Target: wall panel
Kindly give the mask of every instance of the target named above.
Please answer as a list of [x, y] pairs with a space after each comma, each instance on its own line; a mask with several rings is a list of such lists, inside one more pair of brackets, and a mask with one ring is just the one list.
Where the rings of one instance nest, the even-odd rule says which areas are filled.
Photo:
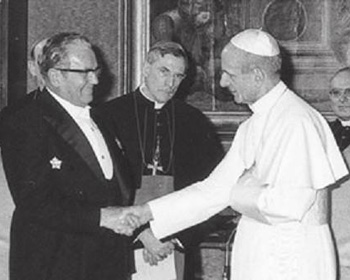
[[[123, 94], [128, 85], [124, 77], [128, 68], [124, 62], [128, 55], [128, 40], [126, 36], [127, 25], [126, 22], [128, 15], [129, 5], [127, 0], [105, 0], [101, 1], [89, 0], [57, 0], [53, 1], [41, 0], [30, 0], [28, 8], [28, 45], [29, 47], [36, 41], [59, 32], [72, 31], [78, 32], [88, 37], [98, 49], [109, 72], [105, 73], [104, 78], [101, 82], [100, 92], [104, 98], [109, 98]], [[34, 89], [35, 85], [29, 76], [28, 83], [28, 90]]]

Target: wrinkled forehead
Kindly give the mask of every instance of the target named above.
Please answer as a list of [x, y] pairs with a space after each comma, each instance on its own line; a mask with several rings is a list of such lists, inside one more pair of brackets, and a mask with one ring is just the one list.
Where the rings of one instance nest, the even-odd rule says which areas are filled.
[[67, 45], [67, 60], [66, 62], [73, 66], [78, 66], [95, 67], [97, 63], [95, 54], [90, 45], [84, 42], [75, 42], [77, 43]]
[[224, 48], [221, 53], [221, 65], [224, 71], [225, 69], [226, 68], [240, 68], [241, 64], [244, 59], [244, 52], [233, 45], [231, 44], [227, 44]]
[[156, 67], [165, 67], [169, 70], [180, 72], [183, 74], [185, 73], [186, 67], [185, 60], [183, 57], [179, 56], [175, 56], [171, 54], [166, 54], [163, 56], [159, 55], [158, 57], [153, 64]]

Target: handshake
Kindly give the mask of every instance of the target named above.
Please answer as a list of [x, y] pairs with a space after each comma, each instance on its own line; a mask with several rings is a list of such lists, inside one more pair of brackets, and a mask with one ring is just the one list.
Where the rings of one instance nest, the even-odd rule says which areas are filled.
[[136, 229], [153, 219], [151, 210], [147, 204], [142, 204], [144, 205], [139, 205], [127, 207], [113, 207], [103, 208], [101, 211], [101, 219], [100, 226], [111, 229], [116, 233], [131, 236]]
[[[147, 204], [127, 207], [113, 207], [103, 208], [101, 211], [101, 226], [113, 230], [115, 233], [129, 236], [133, 235], [134, 231], [141, 226], [152, 220], [153, 218], [151, 210]], [[150, 228], [146, 228], [136, 237], [144, 244], [143, 257], [145, 262], [151, 265], [156, 265], [168, 256], [173, 252], [177, 243], [175, 239], [163, 242], [156, 238]]]

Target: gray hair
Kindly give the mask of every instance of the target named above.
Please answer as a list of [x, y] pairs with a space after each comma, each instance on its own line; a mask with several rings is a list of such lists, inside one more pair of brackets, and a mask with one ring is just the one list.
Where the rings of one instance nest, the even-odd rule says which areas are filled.
[[173, 55], [173, 56], [183, 58], [185, 63], [186, 71], [188, 67], [188, 57], [185, 50], [184, 49], [181, 45], [175, 42], [169, 41], [159, 41], [153, 45], [148, 52], [146, 57], [146, 61], [150, 64], [153, 64], [160, 56], [163, 57], [168, 54]]
[[92, 48], [90, 41], [86, 37], [81, 35], [77, 33], [63, 32], [65, 33], [60, 33], [53, 36], [48, 39], [43, 49], [42, 59], [39, 63], [40, 71], [42, 75], [46, 77], [49, 69], [53, 68], [58, 65], [65, 62], [68, 56], [68, 46], [77, 42], [81, 42]]

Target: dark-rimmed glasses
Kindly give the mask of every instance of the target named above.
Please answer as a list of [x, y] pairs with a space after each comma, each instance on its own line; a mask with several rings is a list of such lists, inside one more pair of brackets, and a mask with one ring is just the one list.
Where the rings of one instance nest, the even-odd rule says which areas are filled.
[[329, 93], [331, 97], [336, 98], [340, 98], [344, 96], [348, 98], [349, 100], [350, 98], [350, 88], [341, 89], [337, 88], [333, 88], [335, 89], [331, 89]]
[[55, 68], [53, 69], [58, 70], [64, 72], [70, 72], [75, 73], [88, 75], [89, 73], [93, 73], [98, 77], [101, 73], [101, 67], [99, 66], [94, 69], [78, 69], [60, 68]]

